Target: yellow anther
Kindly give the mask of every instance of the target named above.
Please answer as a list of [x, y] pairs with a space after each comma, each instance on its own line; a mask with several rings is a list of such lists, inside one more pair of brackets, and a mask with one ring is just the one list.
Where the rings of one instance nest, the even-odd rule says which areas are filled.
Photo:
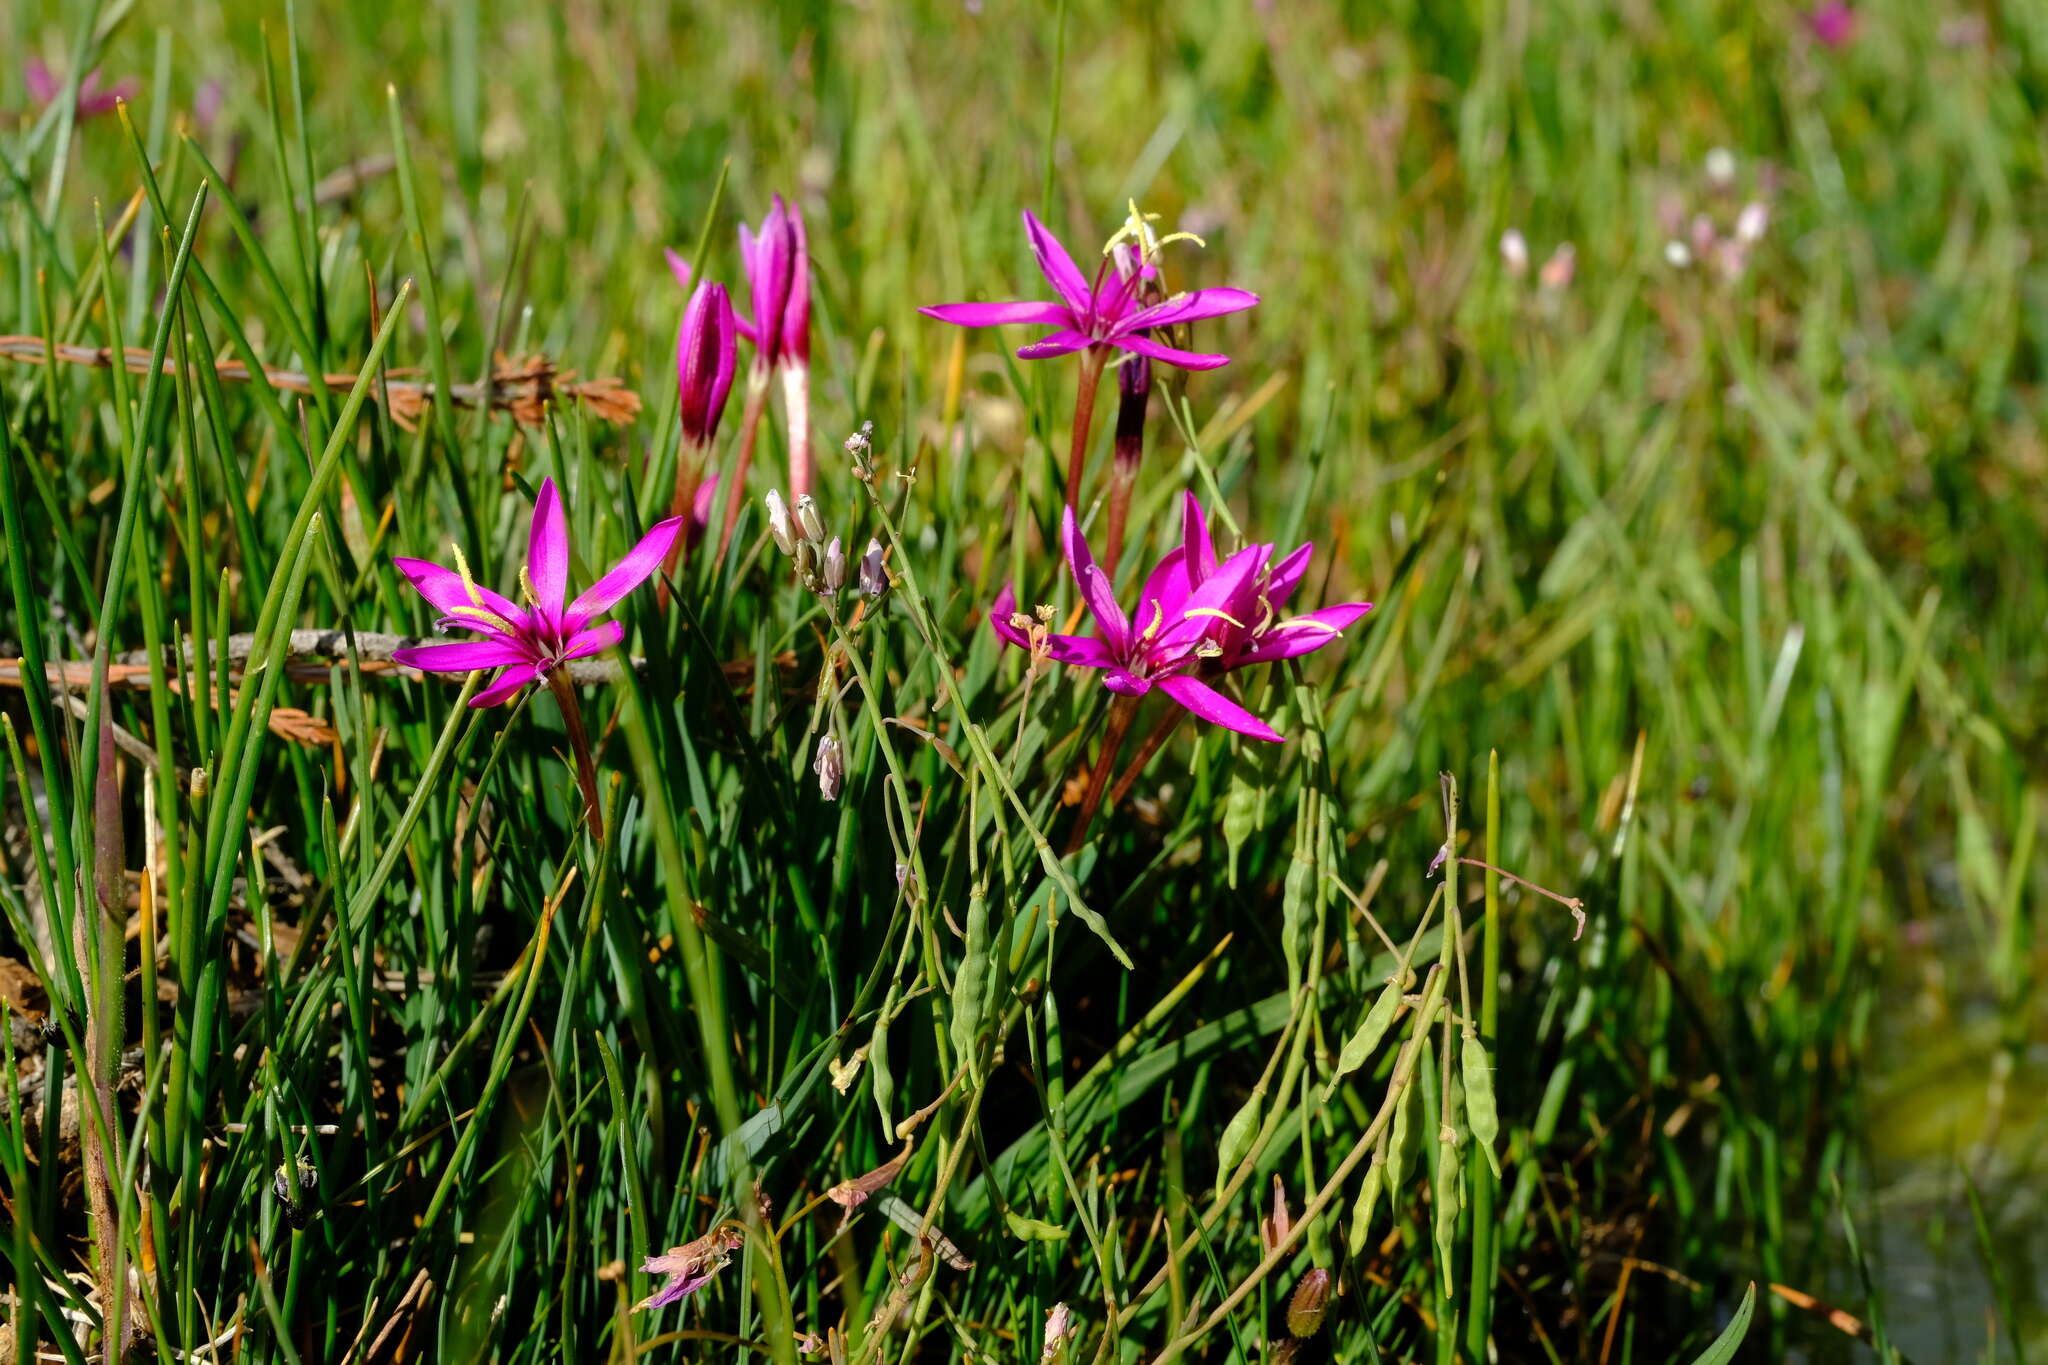
[[531, 581], [526, 567], [522, 566], [519, 571], [518, 578], [518, 586], [522, 600], [530, 606], [540, 606], [540, 601]]
[[459, 546], [451, 542], [459, 576], [463, 584], [466, 597], [476, 608], [484, 608], [485, 602], [473, 577]]
[[1152, 612], [1152, 618], [1139, 637], [1143, 640], [1148, 640], [1154, 637], [1158, 631], [1163, 621], [1163, 608], [1156, 598], [1151, 600]]
[[1218, 608], [1190, 608], [1183, 611], [1184, 618], [1206, 617], [1220, 619], [1240, 629], [1244, 629], [1244, 623]]
[[457, 606], [448, 610], [451, 617], [464, 622], [474, 621], [492, 630], [508, 635], [518, 634], [517, 628], [503, 617], [483, 606]]
[[1141, 212], [1134, 199], [1128, 201], [1129, 212], [1125, 221], [1104, 245], [1102, 254], [1109, 255], [1119, 243], [1128, 240], [1136, 244], [1143, 262], [1156, 265], [1164, 246], [1182, 240], [1191, 241], [1200, 247], [1206, 247], [1206, 242], [1197, 234], [1177, 230], [1162, 237], [1150, 225], [1161, 218], [1161, 214]]

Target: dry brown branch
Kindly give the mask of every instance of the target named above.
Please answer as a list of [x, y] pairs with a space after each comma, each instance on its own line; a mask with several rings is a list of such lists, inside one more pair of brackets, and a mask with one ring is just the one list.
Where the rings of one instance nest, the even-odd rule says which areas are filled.
[[[488, 385], [461, 382], [450, 387], [454, 405], [469, 410], [486, 403], [494, 411], [509, 413], [520, 426], [539, 427], [548, 403], [580, 402], [598, 419], [621, 425], [633, 422], [641, 407], [640, 397], [615, 376], [576, 382], [573, 371], [558, 371], [544, 354], [510, 357], [500, 353]], [[433, 400], [434, 386], [415, 369], [389, 370], [386, 384], [370, 389], [373, 399], [385, 394], [391, 419], [411, 431]], [[0, 357], [32, 364], [48, 363], [51, 350], [40, 336], [0, 335]], [[109, 369], [114, 362], [111, 348], [58, 343], [53, 350], [58, 363]], [[313, 378], [300, 372], [264, 367], [262, 373], [273, 389], [300, 394], [313, 392]], [[250, 382], [251, 371], [241, 360], [225, 359], [215, 362], [216, 375], [226, 382]], [[145, 348], [126, 347], [122, 355], [130, 373], [147, 374], [152, 354]], [[328, 389], [347, 391], [357, 382], [355, 374], [337, 373], [323, 376]], [[165, 373], [176, 374], [174, 361], [164, 361]]]

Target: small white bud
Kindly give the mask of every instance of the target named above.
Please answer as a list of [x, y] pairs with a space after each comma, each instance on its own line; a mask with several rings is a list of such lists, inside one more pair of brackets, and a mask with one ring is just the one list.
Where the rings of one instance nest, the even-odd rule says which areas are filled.
[[835, 536], [827, 546], [824, 557], [822, 574], [825, 593], [837, 593], [845, 582], [847, 563], [842, 541]]
[[1760, 200], [1752, 200], [1744, 206], [1737, 218], [1734, 231], [1737, 240], [1747, 245], [1753, 245], [1762, 240], [1768, 227], [1769, 219], [1769, 209], [1767, 204]]
[[1510, 275], [1517, 278], [1524, 276], [1529, 269], [1530, 257], [1527, 241], [1519, 229], [1511, 227], [1502, 234], [1499, 241], [1499, 250], [1504, 266]]
[[836, 738], [828, 733], [821, 736], [816, 747], [813, 770], [818, 779], [820, 792], [826, 801], [836, 801], [840, 793], [844, 777], [844, 764], [841, 746]]
[[1724, 188], [1733, 182], [1737, 169], [1737, 160], [1733, 152], [1724, 147], [1715, 147], [1708, 152], [1704, 160], [1704, 168], [1708, 182], [1716, 188]]
[[765, 499], [768, 512], [770, 534], [779, 549], [785, 556], [794, 554], [795, 544], [788, 508], [778, 490], [770, 490]]
[[823, 524], [812, 496], [805, 494], [798, 497], [795, 510], [795, 517], [798, 528], [805, 539], [815, 544], [823, 544], [825, 536]]
[[1685, 243], [1673, 238], [1665, 244], [1663, 251], [1664, 259], [1672, 268], [1682, 270], [1689, 268], [1693, 259], [1692, 251]]

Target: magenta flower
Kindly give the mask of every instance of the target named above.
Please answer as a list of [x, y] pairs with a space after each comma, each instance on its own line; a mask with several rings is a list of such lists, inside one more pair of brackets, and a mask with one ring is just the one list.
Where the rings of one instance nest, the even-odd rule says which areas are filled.
[[[742, 223], [739, 232], [741, 260], [751, 299], [752, 319], [734, 312], [733, 329], [756, 348], [750, 375], [748, 415], [728, 520], [736, 516], [755, 429], [769, 376], [780, 373], [783, 385], [790, 451], [790, 484], [793, 496], [809, 492], [814, 469], [809, 436], [808, 370], [809, 352], [809, 263], [806, 231], [800, 210], [777, 193], [757, 235]], [[691, 268], [676, 251], [665, 251], [676, 280], [686, 290], [691, 288]]]
[[[755, 368], [763, 373], [781, 363], [807, 367], [809, 356], [809, 268], [806, 232], [800, 210], [777, 194], [757, 236], [743, 223], [739, 229], [742, 269], [747, 278], [753, 314], [751, 318], [734, 310], [735, 331], [756, 348]], [[687, 291], [693, 287], [690, 264], [674, 249], [665, 249], [665, 257], [680, 287]]]
[[1860, 17], [1846, 0], [1822, 0], [1807, 14], [1807, 22], [1815, 37], [1824, 45], [1833, 49], [1845, 48], [1856, 37]]
[[[134, 78], [123, 78], [105, 90], [100, 89], [100, 72], [94, 69], [82, 78], [77, 91], [75, 113], [78, 119], [88, 119], [114, 110], [121, 101], [134, 99], [140, 86]], [[38, 58], [31, 57], [25, 61], [23, 69], [24, 82], [31, 99], [38, 105], [46, 106], [60, 97], [65, 84]]]
[[1021, 359], [1039, 359], [1095, 348], [1116, 348], [1191, 370], [1208, 370], [1228, 364], [1229, 356], [1176, 349], [1147, 335], [1148, 331], [1249, 309], [1259, 302], [1258, 295], [1236, 288], [1211, 288], [1176, 294], [1158, 303], [1145, 303], [1142, 286], [1152, 267], [1118, 268], [1106, 254], [1091, 284], [1047, 227], [1026, 209], [1022, 215], [1037, 263], [1059, 300], [945, 304], [920, 307], [922, 314], [967, 328], [1029, 323], [1058, 329], [1016, 351]]
[[1006, 586], [991, 611], [991, 625], [1004, 640], [1028, 651], [1036, 646], [1057, 663], [1104, 669], [1103, 686], [1124, 696], [1141, 696], [1156, 687], [1198, 717], [1254, 738], [1277, 742], [1283, 736], [1211, 684], [1230, 669], [1291, 657], [1322, 647], [1371, 607], [1367, 603], [1346, 604], [1283, 621], [1277, 615], [1305, 573], [1313, 546], [1305, 544], [1275, 566], [1270, 545], [1253, 544], [1218, 563], [1199, 505], [1189, 493], [1184, 500], [1184, 543], [1162, 558], [1142, 586], [1136, 618], [1127, 617], [1115, 599], [1107, 577], [1094, 561], [1070, 506], [1063, 512], [1062, 539], [1070, 570], [1099, 632], [1095, 637], [1037, 633], [1033, 619], [1018, 612], [1013, 590]]
[[530, 529], [528, 559], [519, 576], [524, 607], [474, 581], [458, 549], [455, 571], [424, 560], [396, 557], [393, 563], [428, 601], [443, 613], [438, 627], [476, 632], [483, 639], [399, 649], [392, 654], [397, 662], [422, 671], [460, 673], [496, 667], [499, 675], [469, 703], [475, 708], [499, 704], [571, 660], [593, 655], [620, 642], [625, 630], [617, 621], [591, 626], [591, 620], [618, 602], [654, 572], [682, 529], [683, 519], [672, 517], [657, 524], [614, 566], [586, 591], [565, 604], [571, 545], [556, 484], [546, 478], [537, 495]]
[[736, 320], [724, 285], [705, 280], [692, 291], [677, 335], [677, 368], [683, 439], [700, 448], [710, 444], [720, 423], [736, 367]]

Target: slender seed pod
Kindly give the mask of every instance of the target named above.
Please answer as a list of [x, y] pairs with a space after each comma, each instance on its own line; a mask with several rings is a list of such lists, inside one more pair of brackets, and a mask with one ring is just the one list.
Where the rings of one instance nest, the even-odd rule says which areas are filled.
[[1468, 1027], [1462, 1036], [1460, 1068], [1464, 1085], [1467, 1123], [1497, 1181], [1501, 1178], [1501, 1170], [1495, 1149], [1499, 1131], [1499, 1124], [1492, 1074], [1485, 1048], [1477, 1033]]

